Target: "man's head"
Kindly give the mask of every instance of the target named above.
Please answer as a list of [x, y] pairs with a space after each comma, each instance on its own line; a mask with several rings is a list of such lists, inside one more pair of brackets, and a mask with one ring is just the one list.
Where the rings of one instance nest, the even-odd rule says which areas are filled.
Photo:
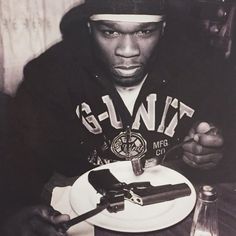
[[127, 87], [140, 83], [147, 73], [147, 69], [153, 56], [155, 50], [162, 34], [164, 25], [165, 9], [164, 0], [87, 0], [88, 7], [91, 9], [88, 25], [92, 39], [94, 43], [96, 56], [105, 67], [115, 84]]

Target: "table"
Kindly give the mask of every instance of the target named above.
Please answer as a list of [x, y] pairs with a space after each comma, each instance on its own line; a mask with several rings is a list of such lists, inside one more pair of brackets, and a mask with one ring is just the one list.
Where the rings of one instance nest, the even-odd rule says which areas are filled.
[[[177, 170], [181, 169], [182, 174], [189, 175], [188, 177], [194, 184], [197, 191], [201, 185], [206, 184], [212, 184], [216, 186], [218, 193], [218, 208], [219, 226], [220, 236], [236, 236], [236, 180], [234, 172], [234, 166], [231, 166], [231, 170], [224, 168], [224, 171], [217, 170], [212, 172], [203, 172], [200, 176], [196, 177], [196, 173], [202, 173], [198, 171], [189, 173], [188, 173], [183, 166], [179, 166], [174, 163], [175, 169]], [[94, 232], [90, 231], [89, 236], [95, 235], [96, 236], [131, 236], [135, 235], [139, 236], [143, 235], [144, 236], [185, 236], [189, 235], [192, 223], [193, 211], [184, 220], [180, 222], [175, 225], [165, 229], [157, 231], [145, 233], [129, 233], [117, 232], [108, 230], [98, 227], [94, 226]], [[78, 236], [82, 235], [85, 236], [85, 234], [78, 234], [74, 233], [69, 234], [69, 236]]]
[[[219, 210], [218, 208], [219, 226], [220, 236], [236, 236], [236, 182], [231, 183], [222, 183], [216, 185], [219, 195], [218, 204]], [[128, 233], [124, 233], [111, 231], [96, 227], [95, 228], [95, 236], [127, 236], [131, 235], [144, 236], [189, 236], [192, 223], [193, 211], [189, 216], [182, 221], [175, 225], [163, 230], [153, 232], [145, 233], [134, 233], [136, 234]]]

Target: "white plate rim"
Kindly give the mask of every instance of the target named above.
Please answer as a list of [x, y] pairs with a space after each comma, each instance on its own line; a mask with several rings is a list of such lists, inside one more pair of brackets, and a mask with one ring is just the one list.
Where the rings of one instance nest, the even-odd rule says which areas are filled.
[[[186, 177], [174, 170], [164, 166], [160, 165], [146, 170], [143, 175], [145, 175], [145, 172], [150, 170], [154, 171], [158, 169], [163, 171], [163, 169], [177, 176], [181, 177], [182, 181], [180, 182], [185, 182], [190, 187], [191, 191], [191, 195], [186, 197], [177, 199], [172, 201], [179, 201], [183, 203], [185, 201], [189, 203], [187, 207], [183, 209], [178, 217], [171, 217], [170, 213], [168, 216], [168, 222], [164, 222], [164, 224], [160, 225], [156, 224], [151, 221], [151, 225], [147, 225], [143, 226], [143, 224], [135, 225], [135, 227], [131, 225], [127, 226], [123, 226], [124, 222], [123, 220], [118, 219], [109, 214], [118, 214], [116, 213], [108, 213], [105, 217], [105, 221], [100, 222], [99, 217], [101, 218], [101, 214], [103, 213], [103, 219], [105, 214], [104, 212], [103, 212], [86, 220], [88, 223], [110, 230], [124, 232], [136, 233], [154, 231], [163, 229], [171, 226], [176, 224], [181, 221], [188, 216], [194, 207], [196, 202], [196, 192], [194, 187], [190, 181]], [[88, 173], [93, 170], [96, 170], [108, 168], [113, 172], [117, 168], [121, 168], [123, 167], [132, 169], [131, 165], [129, 161], [123, 161], [121, 162], [116, 162], [100, 166], [88, 171], [82, 175], [75, 181], [70, 190], [69, 198], [70, 204], [74, 212], [78, 215], [87, 212], [88, 210], [92, 210], [96, 205], [97, 201], [94, 206], [90, 206], [90, 208], [84, 208], [84, 204], [77, 204], [84, 201], [81, 194], [78, 194], [78, 187], [83, 181], [88, 182], [87, 179]], [[111, 224], [109, 221], [110, 218], [115, 218], [115, 222]], [[137, 177], [137, 181], [142, 181], [142, 175]], [[76, 198], [79, 198], [75, 200], [75, 195], [77, 194]], [[115, 176], [119, 179], [117, 175]], [[81, 209], [81, 205], [83, 209]]]

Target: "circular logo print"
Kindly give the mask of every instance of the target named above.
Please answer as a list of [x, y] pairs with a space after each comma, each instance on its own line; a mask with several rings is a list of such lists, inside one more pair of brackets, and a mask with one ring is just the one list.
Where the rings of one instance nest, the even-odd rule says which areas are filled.
[[116, 137], [115, 137], [111, 145], [111, 149], [114, 154], [120, 158], [125, 159], [127, 159], [137, 157], [141, 157], [147, 150], [147, 146], [146, 141], [142, 136], [142, 135], [138, 133], [132, 132], [131, 131], [129, 135], [127, 135], [127, 132], [122, 132]]

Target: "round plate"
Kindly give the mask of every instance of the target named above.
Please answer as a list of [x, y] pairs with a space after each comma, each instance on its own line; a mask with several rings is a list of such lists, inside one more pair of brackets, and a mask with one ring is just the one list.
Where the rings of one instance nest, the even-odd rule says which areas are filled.
[[[160, 165], [145, 170], [143, 174], [139, 176], [135, 176], [132, 171], [132, 167], [130, 161], [122, 161], [100, 166], [93, 170], [109, 169], [114, 176], [122, 182], [129, 183], [133, 182], [148, 181], [154, 186], [168, 184], [187, 183], [191, 190], [191, 195], [173, 200], [145, 206], [140, 206], [125, 199], [125, 210], [115, 213], [111, 213], [106, 210], [88, 219], [87, 222], [97, 226], [111, 230], [125, 232], [145, 232], [157, 230], [165, 228], [175, 224], [184, 219], [192, 210], [195, 204], [196, 198], [196, 192], [189, 180], [179, 173], [169, 168]], [[76, 180], [71, 189], [70, 196], [70, 202], [74, 211], [79, 215], [95, 208], [101, 197], [91, 185], [88, 181], [88, 171]]]

